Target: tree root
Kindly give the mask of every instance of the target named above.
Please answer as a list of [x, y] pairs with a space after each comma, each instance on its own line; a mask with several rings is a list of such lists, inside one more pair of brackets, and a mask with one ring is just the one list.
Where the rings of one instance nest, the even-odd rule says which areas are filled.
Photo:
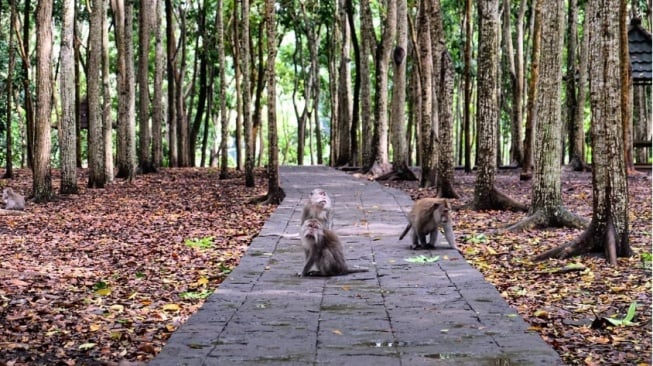
[[475, 198], [471, 205], [471, 208], [477, 210], [507, 210], [515, 212], [527, 212], [529, 207], [513, 199], [495, 188], [492, 189], [487, 199], [482, 202], [477, 202]]
[[249, 200], [248, 203], [256, 204], [271, 205], [277, 205], [281, 203], [285, 197], [285, 193], [281, 187], [278, 191], [272, 192], [268, 192], [267, 194], [255, 197]]
[[617, 235], [616, 230], [612, 222], [612, 218], [608, 218], [608, 222], [604, 231], [598, 234], [596, 229], [597, 225], [593, 220], [581, 235], [572, 241], [550, 249], [545, 252], [538, 255], [534, 258], [534, 261], [540, 261], [551, 258], [564, 259], [579, 255], [603, 252], [605, 257], [609, 264], [613, 266], [617, 265], [617, 256], [623, 257], [631, 255], [631, 253], [620, 253], [617, 247]]
[[559, 206], [549, 210], [539, 210], [519, 222], [506, 227], [506, 228], [501, 231], [509, 231], [513, 232], [530, 230], [534, 228], [557, 227], [564, 227], [577, 228], [581, 229], [586, 228], [589, 224], [585, 219], [570, 212], [566, 208]]
[[406, 164], [393, 164], [393, 167], [391, 171], [375, 178], [374, 180], [379, 181], [393, 181], [397, 180], [414, 181], [418, 180], [417, 176], [413, 172]]

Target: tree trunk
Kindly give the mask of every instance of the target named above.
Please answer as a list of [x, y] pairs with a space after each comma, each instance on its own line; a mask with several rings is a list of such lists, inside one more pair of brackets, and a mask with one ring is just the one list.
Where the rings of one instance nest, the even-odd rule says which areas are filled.
[[438, 176], [438, 190], [441, 197], [450, 198], [460, 198], [455, 188], [454, 175], [455, 164], [454, 163], [454, 141], [453, 126], [454, 126], [453, 107], [454, 70], [452, 61], [446, 48], [442, 53], [441, 62], [439, 102], [438, 105], [440, 110], [439, 117], [440, 126], [439, 130], [440, 134]]
[[619, 14], [616, 10], [619, 5], [619, 0], [599, 0], [592, 3], [589, 15], [591, 53], [589, 67], [591, 84], [590, 89], [590, 98], [592, 110], [592, 161], [593, 211], [592, 220], [587, 230], [577, 238], [571, 242], [552, 249], [536, 257], [537, 260], [553, 257], [564, 258], [592, 251], [603, 251], [610, 265], [617, 265], [617, 257], [630, 256], [628, 214], [628, 184], [624, 156], [621, 114], [614, 112], [619, 110], [620, 99], [615, 97], [620, 91], [619, 36], [618, 32], [603, 32], [604, 29], [619, 29]]
[[101, 96], [102, 108], [102, 123], [103, 157], [104, 161], [103, 164], [105, 172], [105, 179], [107, 183], [112, 182], [114, 177], [113, 134], [112, 105], [110, 78], [114, 75], [110, 75], [109, 36], [109, 24], [106, 14], [102, 16], [102, 53], [101, 65], [102, 71], [101, 80], [103, 92]]
[[161, 25], [162, 25], [162, 11], [163, 7], [160, 1], [155, 1], [155, 21], [154, 25], [155, 45], [154, 78], [152, 108], [152, 150], [151, 152], [153, 165], [154, 169], [162, 167], [163, 163], [162, 132], [162, 127], [164, 122], [163, 101], [163, 84], [164, 62], [163, 37]]
[[135, 139], [135, 102], [133, 60], [132, 31], [133, 2], [129, 1], [125, 4], [124, 0], [112, 0], [112, 6], [115, 24], [116, 42], [118, 57], [118, 82], [118, 114], [117, 123], [118, 127], [117, 162], [117, 177], [131, 181], [135, 175], [135, 160], [136, 156]]
[[476, 210], [505, 209], [518, 210], [525, 210], [526, 207], [512, 200], [494, 188], [496, 171], [497, 125], [499, 109], [498, 99], [499, 27], [498, 0], [479, 2], [480, 36], [479, 43], [477, 83], [478, 83], [477, 114], [478, 136], [477, 140], [478, 152], [477, 156], [478, 166], [472, 207]]
[[139, 17], [139, 55], [138, 59], [139, 107], [139, 168], [142, 173], [147, 173], [154, 172], [155, 168], [151, 158], [152, 157], [150, 147], [152, 140], [152, 132], [150, 124], [150, 109], [149, 78], [149, 56], [153, 22], [151, 18], [154, 14], [154, 6], [156, 6], [152, 0], [144, 0], [140, 2]]
[[531, 68], [531, 78], [529, 81], [528, 90], [527, 113], [525, 132], [524, 149], [524, 155], [522, 167], [522, 171], [520, 175], [520, 180], [530, 180], [532, 176], [533, 148], [535, 131], [537, 124], [535, 117], [537, 114], [537, 86], [539, 75], [540, 49], [542, 26], [541, 27], [542, 7], [542, 0], [535, 0], [533, 41], [532, 49]]
[[88, 109], [88, 173], [89, 177], [88, 184], [88, 188], [104, 188], [106, 181], [106, 176], [104, 154], [104, 144], [102, 136], [102, 110], [103, 105], [100, 97], [101, 93], [101, 70], [103, 19], [106, 15], [106, 4], [104, 0], [92, 0], [91, 7], [88, 42], [87, 48], [88, 52], [87, 59], [87, 87]]
[[35, 202], [49, 201], [53, 196], [50, 156], [51, 148], [50, 126], [51, 122], [52, 75], [51, 71], [52, 59], [52, 14], [53, 0], [39, 0], [37, 6], [36, 29], [37, 34], [36, 43], [36, 58], [37, 62], [36, 79], [36, 92], [37, 98], [36, 113], [39, 117], [35, 124], [33, 179], [33, 194]]
[[30, 47], [29, 43], [31, 38], [30, 33], [30, 28], [31, 0], [25, 0], [23, 14], [23, 34], [22, 38], [23, 42], [21, 55], [23, 68], [22, 69], [22, 76], [23, 86], [26, 129], [27, 155], [27, 165], [31, 168], [33, 167], [35, 130], [35, 109], [32, 92], [30, 84], [30, 78], [31, 60], [29, 52]]
[[13, 30], [16, 24], [17, 13], [15, 0], [10, 0], [10, 16], [8, 52], [8, 61], [7, 80], [12, 81], [7, 83], [6, 102], [6, 151], [6, 159], [5, 172], [3, 176], [4, 179], [8, 179], [13, 178], [13, 151], [12, 118], [12, 100], [14, 92], [13, 87], [13, 79], [15, 64], [14, 32]]
[[420, 93], [419, 102], [419, 113], [420, 129], [418, 145], [419, 154], [421, 158], [420, 166], [422, 171], [420, 183], [420, 187], [433, 187], [436, 185], [437, 167], [433, 158], [437, 156], [433, 153], [434, 147], [433, 110], [433, 62], [431, 34], [431, 12], [432, 2], [428, 0], [423, 0], [419, 2], [419, 8], [417, 16], [417, 43], [416, 50], [418, 52], [418, 64]]
[[[651, 141], [651, 105], [650, 100], [647, 96], [647, 89], [650, 90], [650, 86], [640, 85], [634, 86], [633, 102], [634, 106], [633, 110], [634, 132], [634, 137], [636, 141]], [[635, 160], [637, 164], [648, 164], [648, 158], [651, 147], [646, 148], [639, 148], [635, 156]]]
[[345, 0], [339, 0], [339, 22], [341, 30], [341, 34], [342, 44], [340, 50], [340, 60], [338, 72], [338, 118], [337, 129], [339, 144], [335, 165], [338, 166], [344, 166], [350, 164], [352, 160], [351, 153], [351, 135], [352, 121], [351, 92], [350, 88], [351, 82], [351, 77], [349, 63], [351, 39], [350, 34], [351, 30], [348, 24]]
[[176, 80], [175, 76], [176, 72], [176, 57], [177, 53], [176, 49], [177, 48], [174, 31], [175, 26], [174, 21], [175, 17], [173, 13], [172, 0], [165, 0], [166, 37], [166, 59], [167, 64], [166, 68], [167, 78], [167, 101], [168, 153], [169, 166], [174, 167], [178, 167], [178, 151], [177, 130], [176, 93], [177, 89], [175, 86]]
[[179, 64], [175, 71], [175, 99], [174, 101], [175, 105], [177, 128], [177, 144], [178, 166], [183, 167], [194, 166], [194, 160], [190, 160], [189, 144], [190, 136], [188, 116], [186, 112], [185, 95], [183, 87], [183, 78], [186, 68], [186, 15], [185, 10], [182, 9], [179, 16], [180, 22], [179, 26], [180, 34], [179, 46], [177, 51], [180, 55]]
[[472, 30], [472, 0], [465, 0], [465, 35], [464, 58], [464, 101], [463, 105], [464, 133], [464, 169], [466, 173], [471, 173], [472, 169], [471, 158], [471, 101], [472, 87], [471, 72], [473, 35]]
[[253, 130], [251, 114], [250, 81], [250, 51], [249, 47], [250, 41], [249, 20], [249, 0], [242, 0], [241, 5], [241, 19], [240, 24], [241, 28], [240, 41], [240, 58], [242, 86], [242, 101], [243, 131], [245, 140], [245, 187], [254, 187], [255, 183], [253, 170], [254, 160], [254, 137], [252, 134]]
[[217, 34], [218, 63], [219, 75], [219, 84], [217, 97], [219, 104], [220, 123], [221, 129], [220, 150], [221, 154], [220, 173], [219, 178], [224, 179], [228, 178], [228, 123], [226, 101], [226, 72], [225, 67], [226, 67], [224, 47], [224, 33], [223, 10], [223, 0], [217, 0], [216, 19], [215, 27]]
[[622, 124], [623, 128], [622, 133], [625, 164], [627, 173], [632, 174], [636, 173], [635, 171], [633, 157], [633, 143], [632, 102], [631, 98], [632, 88], [632, 82], [631, 67], [629, 55], [628, 32], [628, 12], [627, 8], [628, 4], [628, 0], [620, 0], [619, 5], [619, 50], [621, 86], [620, 91], [620, 104]]
[[374, 28], [369, 0], [360, 0], [360, 15], [361, 21], [360, 32], [361, 36], [360, 49], [360, 55], [361, 61], [359, 70], [361, 77], [361, 89], [360, 93], [361, 107], [361, 123], [362, 127], [361, 136], [361, 143], [362, 167], [365, 169], [372, 166], [374, 162], [373, 147], [373, 133], [374, 125], [372, 122], [372, 104], [370, 68], [369, 61], [372, 49], [374, 37]]
[[564, 20], [564, 0], [548, 0], [542, 4], [542, 48], [540, 64], [540, 76], [537, 86], [537, 127], [537, 137], [535, 141], [535, 165], [531, 204], [528, 218], [510, 227], [513, 230], [521, 230], [530, 229], [536, 226], [541, 227], [553, 226], [557, 227], [566, 226], [577, 228], [584, 228], [587, 224], [585, 220], [570, 213], [563, 206], [561, 190], [562, 127], [561, 94]]
[[385, 9], [386, 13], [385, 19], [381, 22], [384, 26], [381, 40], [376, 49], [375, 95], [374, 116], [374, 147], [375, 163], [384, 166], [388, 164], [388, 117], [387, 113], [388, 109], [388, 70], [392, 49], [392, 45], [396, 35], [397, 13], [397, 9], [396, 0], [387, 0]]
[[393, 150], [393, 170], [397, 173], [404, 179], [416, 179], [408, 167], [408, 160], [405, 135], [406, 126], [405, 115], [406, 87], [406, 65], [408, 45], [408, 27], [407, 0], [397, 0], [397, 35], [396, 46], [393, 52], [393, 82], [391, 112], [391, 139]]
[[266, 0], [265, 4], [266, 8], [266, 22], [267, 44], [268, 53], [267, 58], [267, 86], [268, 93], [267, 97], [268, 123], [268, 138], [269, 142], [268, 149], [269, 160], [268, 179], [268, 192], [266, 202], [270, 204], [279, 204], [286, 195], [280, 186], [279, 176], [278, 146], [276, 112], [276, 89], [275, 70], [276, 48], [276, 35], [275, 29], [276, 25], [275, 18], [275, 4], [274, 0]]
[[[60, 84], [62, 115], [61, 123], [59, 131], [60, 139], [61, 169], [61, 176], [60, 193], [65, 194], [74, 194], [78, 192], [76, 169], [76, 147], [75, 124], [75, 74], [74, 70], [75, 66], [74, 61], [74, 41], [73, 34], [75, 14], [75, 0], [68, 0], [63, 3], [61, 47], [60, 56], [61, 61]], [[10, 117], [7, 121], [11, 121]]]

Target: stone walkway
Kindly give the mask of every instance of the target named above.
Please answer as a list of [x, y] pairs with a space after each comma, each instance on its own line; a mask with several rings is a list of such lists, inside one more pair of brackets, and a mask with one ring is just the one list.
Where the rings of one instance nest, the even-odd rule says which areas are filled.
[[[325, 167], [281, 167], [281, 184], [287, 196], [254, 240], [240, 263], [197, 313], [176, 331], [151, 365], [391, 365], [562, 365], [559, 355], [535, 333], [526, 330], [528, 326], [491, 285], [454, 250], [444, 247], [429, 251], [409, 250], [410, 238], [399, 241], [398, 237], [406, 223], [405, 214], [413, 203], [405, 193]], [[370, 268], [369, 272], [326, 278], [302, 278], [295, 275], [302, 269], [304, 256], [298, 236], [302, 203], [314, 187], [324, 187], [335, 202], [334, 229], [342, 240], [349, 265]], [[439, 256], [438, 262], [414, 263], [405, 260], [418, 255]]]

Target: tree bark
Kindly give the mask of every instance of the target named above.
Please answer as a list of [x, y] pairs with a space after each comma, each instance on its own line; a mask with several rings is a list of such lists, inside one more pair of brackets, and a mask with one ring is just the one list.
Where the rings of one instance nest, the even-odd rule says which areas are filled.
[[620, 94], [620, 105], [623, 130], [622, 134], [623, 142], [624, 156], [627, 174], [635, 174], [633, 155], [633, 143], [632, 102], [631, 98], [632, 88], [632, 80], [630, 59], [629, 55], [628, 32], [629, 21], [628, 20], [628, 0], [619, 0], [619, 44], [620, 76], [621, 83]]
[[384, 26], [380, 43], [377, 45], [376, 52], [375, 92], [374, 119], [374, 149], [375, 163], [384, 166], [388, 164], [388, 117], [387, 113], [388, 109], [388, 70], [392, 49], [392, 45], [396, 35], [397, 13], [397, 4], [396, 0], [387, 0], [385, 8], [386, 12], [385, 19], [381, 22]]
[[[14, 92], [13, 87], [13, 82], [7, 82], [6, 103], [6, 151], [6, 160], [5, 171], [3, 178], [8, 179], [13, 178], [13, 152], [12, 105], [12, 100]], [[16, 23], [17, 13], [15, 0], [10, 0], [10, 20], [9, 31], [8, 54], [8, 61], [7, 80], [13, 81], [14, 77], [15, 61], [14, 34], [14, 28]]]
[[420, 130], [418, 144], [418, 148], [421, 159], [420, 163], [422, 172], [420, 183], [420, 187], [432, 187], [436, 185], [437, 170], [437, 166], [432, 158], [437, 157], [433, 152], [434, 147], [433, 110], [433, 62], [431, 34], [431, 7], [432, 2], [427, 0], [423, 0], [419, 2], [419, 8], [417, 16], [417, 43], [416, 52], [418, 52], [419, 91], [419, 112]]
[[152, 0], [144, 0], [140, 2], [139, 17], [139, 55], [138, 59], [139, 107], [139, 113], [138, 117], [139, 123], [139, 168], [142, 173], [150, 173], [156, 171], [152, 159], [151, 150], [150, 146], [152, 141], [152, 131], [150, 123], [150, 109], [149, 78], [149, 56], [152, 32], [152, 26], [153, 22], [151, 18], [154, 14], [154, 6], [156, 6]]
[[348, 24], [345, 0], [339, 0], [339, 17], [338, 22], [340, 26], [342, 43], [340, 49], [340, 55], [338, 73], [338, 113], [337, 132], [339, 141], [335, 165], [338, 166], [345, 166], [351, 164], [351, 135], [352, 119], [351, 92], [350, 87], [351, 83], [350, 66], [349, 68], [351, 39], [350, 34], [351, 30]]
[[577, 228], [585, 228], [587, 224], [585, 220], [570, 213], [563, 207], [561, 188], [562, 128], [562, 113], [560, 101], [561, 97], [564, 18], [564, 0], [549, 0], [542, 4], [542, 36], [540, 68], [540, 77], [537, 86], [537, 137], [535, 141], [535, 161], [534, 177], [532, 189], [532, 200], [528, 218], [510, 227], [513, 230], [521, 230], [530, 229], [535, 226], [543, 227], [552, 226], [558, 227], [567, 226]]
[[416, 180], [416, 178], [408, 166], [408, 160], [405, 135], [406, 126], [405, 115], [406, 87], [406, 69], [408, 45], [408, 29], [407, 0], [397, 0], [397, 35], [396, 46], [393, 52], [393, 81], [391, 111], [391, 139], [393, 150], [393, 169], [400, 179]]
[[164, 57], [162, 27], [162, 13], [163, 7], [160, 1], [155, 1], [155, 21], [154, 25], [155, 47], [154, 79], [153, 84], [152, 117], [152, 149], [151, 153], [153, 166], [155, 169], [163, 166], [162, 127], [164, 122], [163, 101], [163, 85], [164, 61]]
[[499, 27], [498, 0], [478, 2], [480, 24], [478, 76], [477, 118], [478, 132], [477, 144], [478, 148], [478, 166], [473, 200], [471, 207], [476, 210], [507, 209], [519, 211], [527, 210], [525, 206], [509, 198], [494, 187], [496, 171], [496, 153], [497, 125], [499, 109], [498, 99]]
[[520, 175], [520, 180], [530, 180], [532, 177], [533, 148], [535, 131], [538, 122], [535, 117], [537, 114], [537, 86], [539, 75], [540, 49], [542, 26], [541, 27], [542, 7], [542, 0], [535, 0], [534, 18], [534, 23], [533, 40], [531, 62], [531, 79], [529, 80], [528, 89], [527, 114], [526, 121], [524, 147], [524, 155], [522, 167], [522, 171]]
[[360, 31], [361, 35], [360, 50], [360, 56], [361, 60], [360, 64], [361, 86], [360, 96], [361, 104], [361, 123], [362, 127], [361, 136], [361, 144], [362, 166], [364, 170], [374, 164], [373, 143], [374, 125], [372, 122], [372, 96], [369, 58], [371, 54], [374, 38], [374, 28], [369, 0], [360, 0], [360, 14], [361, 22]]
[[438, 169], [438, 190], [441, 197], [450, 198], [460, 198], [455, 188], [454, 175], [455, 164], [454, 163], [454, 141], [453, 128], [454, 124], [453, 111], [453, 102], [454, 72], [453, 63], [446, 48], [442, 53], [441, 62], [439, 104], [440, 112], [439, 116], [440, 124], [439, 130], [440, 134], [439, 155], [440, 159]]
[[589, 14], [591, 54], [589, 58], [590, 84], [590, 99], [592, 111], [592, 165], [593, 211], [592, 220], [586, 231], [573, 241], [554, 248], [537, 256], [536, 260], [554, 257], [563, 258], [594, 251], [602, 251], [611, 265], [617, 265], [617, 257], [630, 257], [628, 213], [628, 184], [624, 156], [621, 114], [614, 111], [619, 111], [620, 98], [614, 97], [620, 93], [621, 88], [619, 54], [619, 32], [605, 32], [604, 29], [618, 29], [619, 23], [618, 0], [599, 0], [592, 3]]
[[473, 40], [472, 25], [472, 0], [465, 0], [465, 35], [464, 58], [464, 101], [463, 105], [464, 145], [464, 169], [466, 173], [471, 173], [472, 169], [471, 158], [471, 100], [472, 88], [471, 71], [472, 49]]
[[[60, 86], [62, 114], [60, 129], [61, 173], [60, 193], [65, 194], [74, 194], [78, 192], [76, 169], [75, 102], [74, 41], [73, 35], [75, 12], [75, 0], [66, 0], [63, 4], [62, 29], [60, 59], [61, 59]], [[7, 121], [11, 121], [10, 117]]]
[[242, 86], [242, 115], [244, 129], [243, 129], [245, 145], [245, 187], [254, 187], [255, 183], [253, 170], [254, 162], [254, 137], [252, 134], [253, 130], [251, 114], [250, 81], [250, 51], [249, 46], [250, 42], [249, 19], [250, 21], [249, 10], [250, 4], [249, 0], [241, 0], [240, 41], [240, 58]]
[[224, 45], [224, 32], [223, 9], [223, 0], [217, 0], [216, 19], [216, 23], [218, 59], [219, 86], [217, 90], [217, 96], [219, 104], [221, 133], [220, 146], [221, 158], [219, 179], [228, 179], [228, 124], [226, 100], [226, 68]]
[[103, 19], [106, 15], [106, 2], [103, 0], [91, 0], [91, 9], [87, 50], [88, 50], [87, 63], [87, 87], [88, 109], [88, 173], [89, 177], [88, 184], [88, 188], [104, 188], [106, 181], [106, 176], [104, 156], [104, 145], [102, 135], [102, 113], [103, 105], [100, 98], [101, 92], [101, 84], [102, 31], [103, 23]]
[[53, 196], [50, 159], [51, 147], [50, 126], [51, 122], [52, 74], [51, 70], [52, 60], [52, 14], [53, 0], [39, 0], [37, 6], [36, 29], [37, 34], [36, 43], [36, 58], [37, 62], [36, 79], [36, 92], [37, 96], [36, 113], [39, 117], [35, 124], [33, 179], [33, 194], [35, 202], [49, 201]]

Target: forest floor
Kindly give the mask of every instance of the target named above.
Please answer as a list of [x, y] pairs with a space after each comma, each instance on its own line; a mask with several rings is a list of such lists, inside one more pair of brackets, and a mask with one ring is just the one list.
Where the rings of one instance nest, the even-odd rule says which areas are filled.
[[[48, 204], [27, 203], [27, 215], [0, 216], [0, 365], [133, 365], [145, 363], [157, 353], [173, 331], [196, 311], [236, 264], [275, 207], [247, 204], [247, 200], [267, 192], [263, 171], [257, 171], [257, 188], [245, 188], [243, 174], [231, 171], [230, 179], [218, 181], [216, 169], [181, 169], [163, 169], [159, 173], [140, 176], [131, 184], [118, 180], [99, 190], [85, 189], [85, 171], [79, 172], [80, 195], [60, 196]], [[635, 256], [619, 259], [619, 266], [610, 268], [602, 258], [588, 257], [532, 263], [533, 255], [579, 236], [580, 230], [550, 229], [498, 234], [492, 230], [523, 219], [524, 213], [498, 212], [475, 212], [463, 208], [453, 211], [454, 229], [465, 258], [481, 271], [515, 309], [549, 342], [569, 365], [651, 364], [651, 176], [630, 178], [630, 243]], [[590, 220], [592, 208], [591, 174], [563, 172], [563, 199], [568, 209]], [[517, 171], [507, 170], [497, 175], [497, 187], [523, 203], [530, 203], [530, 182], [519, 182]], [[472, 198], [474, 174], [455, 173], [461, 198], [454, 203], [461, 206]], [[0, 181], [0, 186], [9, 186], [23, 193], [31, 191], [31, 176], [28, 170], [18, 170], [16, 179]], [[431, 190], [417, 188], [417, 182], [393, 182], [387, 184], [407, 191], [414, 198], [434, 195]], [[623, 320], [631, 303], [638, 303], [629, 325], [611, 326], [594, 320], [605, 318]], [[59, 185], [55, 170], [54, 185]]]

